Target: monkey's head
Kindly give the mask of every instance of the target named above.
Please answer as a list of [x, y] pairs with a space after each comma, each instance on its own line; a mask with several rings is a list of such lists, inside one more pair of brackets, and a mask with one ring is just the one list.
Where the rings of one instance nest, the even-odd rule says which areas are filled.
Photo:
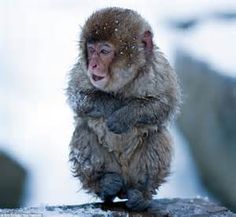
[[80, 59], [92, 85], [95, 87], [104, 91], [113, 92], [118, 91], [135, 79], [146, 64], [153, 56], [153, 43], [152, 39], [153, 35], [151, 28], [147, 22], [136, 12], [128, 9], [116, 8], [106, 8], [92, 14], [88, 19], [82, 29], [80, 40]]

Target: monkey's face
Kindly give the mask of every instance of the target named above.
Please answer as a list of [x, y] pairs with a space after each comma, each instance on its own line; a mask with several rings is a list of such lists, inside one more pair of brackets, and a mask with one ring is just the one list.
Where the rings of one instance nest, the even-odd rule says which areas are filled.
[[122, 57], [113, 44], [108, 42], [96, 42], [92, 43], [87, 43], [87, 74], [92, 85], [97, 88], [107, 92], [117, 92], [133, 79], [136, 75], [139, 67], [139, 63], [131, 64], [127, 62], [127, 58], [123, 55]]
[[145, 66], [147, 61], [151, 58], [153, 49], [152, 34], [151, 28], [143, 18], [135, 12], [127, 9], [115, 8], [108, 8], [92, 14], [86, 22], [82, 30], [80, 40], [80, 61], [83, 65], [83, 69], [87, 72], [88, 77], [92, 85], [97, 88], [107, 92], [122, 92], [135, 79]]
[[107, 85], [108, 85], [111, 78], [110, 71], [110, 66], [115, 55], [115, 50], [113, 45], [109, 43], [105, 42], [99, 42], [97, 43], [88, 43], [87, 46], [88, 69], [88, 75], [91, 82], [95, 87], [101, 89], [105, 89]]

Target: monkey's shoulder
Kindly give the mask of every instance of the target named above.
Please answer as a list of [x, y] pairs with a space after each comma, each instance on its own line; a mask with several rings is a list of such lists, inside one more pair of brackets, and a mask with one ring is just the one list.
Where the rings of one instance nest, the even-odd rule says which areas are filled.
[[138, 77], [133, 80], [135, 81], [132, 81], [132, 84], [128, 85], [125, 87], [123, 92], [126, 97], [133, 97], [142, 98], [148, 96], [153, 96], [158, 95], [159, 88], [158, 87], [158, 78], [153, 69], [152, 69], [148, 71], [141, 72]]
[[151, 96], [155, 97], [156, 96], [165, 95], [169, 90], [174, 88], [178, 86], [177, 83], [176, 73], [175, 72], [171, 66], [168, 61], [161, 52], [157, 52], [154, 59], [153, 59], [152, 63], [148, 69], [141, 72], [139, 76], [138, 76], [130, 87], [129, 86], [130, 90], [128, 92], [132, 93], [132, 95], [141, 97], [146, 96]]

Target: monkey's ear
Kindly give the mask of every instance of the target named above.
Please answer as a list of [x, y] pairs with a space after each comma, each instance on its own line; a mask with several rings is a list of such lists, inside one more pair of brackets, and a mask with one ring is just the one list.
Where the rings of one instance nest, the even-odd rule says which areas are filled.
[[149, 31], [145, 31], [142, 36], [142, 42], [144, 45], [145, 50], [149, 53], [151, 53], [153, 50], [153, 36], [151, 32]]

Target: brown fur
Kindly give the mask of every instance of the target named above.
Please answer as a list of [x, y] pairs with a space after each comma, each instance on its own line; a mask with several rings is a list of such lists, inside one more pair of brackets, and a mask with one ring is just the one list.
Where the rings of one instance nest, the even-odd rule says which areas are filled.
[[[174, 72], [160, 51], [155, 47], [149, 55], [144, 48], [140, 38], [143, 32], [148, 31], [152, 32], [151, 28], [143, 18], [135, 12], [130, 10], [117, 8], [106, 8], [93, 14], [87, 21], [82, 30], [80, 41], [80, 54], [79, 59], [71, 73], [67, 93], [69, 102], [76, 115], [76, 127], [70, 145], [70, 159], [73, 164], [74, 176], [78, 176], [84, 188], [93, 193], [100, 195], [102, 178], [108, 173], [118, 174], [123, 180], [123, 185], [120, 191], [114, 196], [125, 197], [129, 199], [128, 193], [130, 189], [136, 189], [141, 192], [145, 200], [150, 200], [152, 195], [169, 174], [172, 149], [170, 136], [166, 128], [178, 108], [180, 97], [179, 86]], [[116, 46], [116, 57], [111, 67], [111, 83], [103, 90], [97, 90], [90, 82], [87, 75], [87, 60], [86, 45], [88, 41], [107, 41]]]

